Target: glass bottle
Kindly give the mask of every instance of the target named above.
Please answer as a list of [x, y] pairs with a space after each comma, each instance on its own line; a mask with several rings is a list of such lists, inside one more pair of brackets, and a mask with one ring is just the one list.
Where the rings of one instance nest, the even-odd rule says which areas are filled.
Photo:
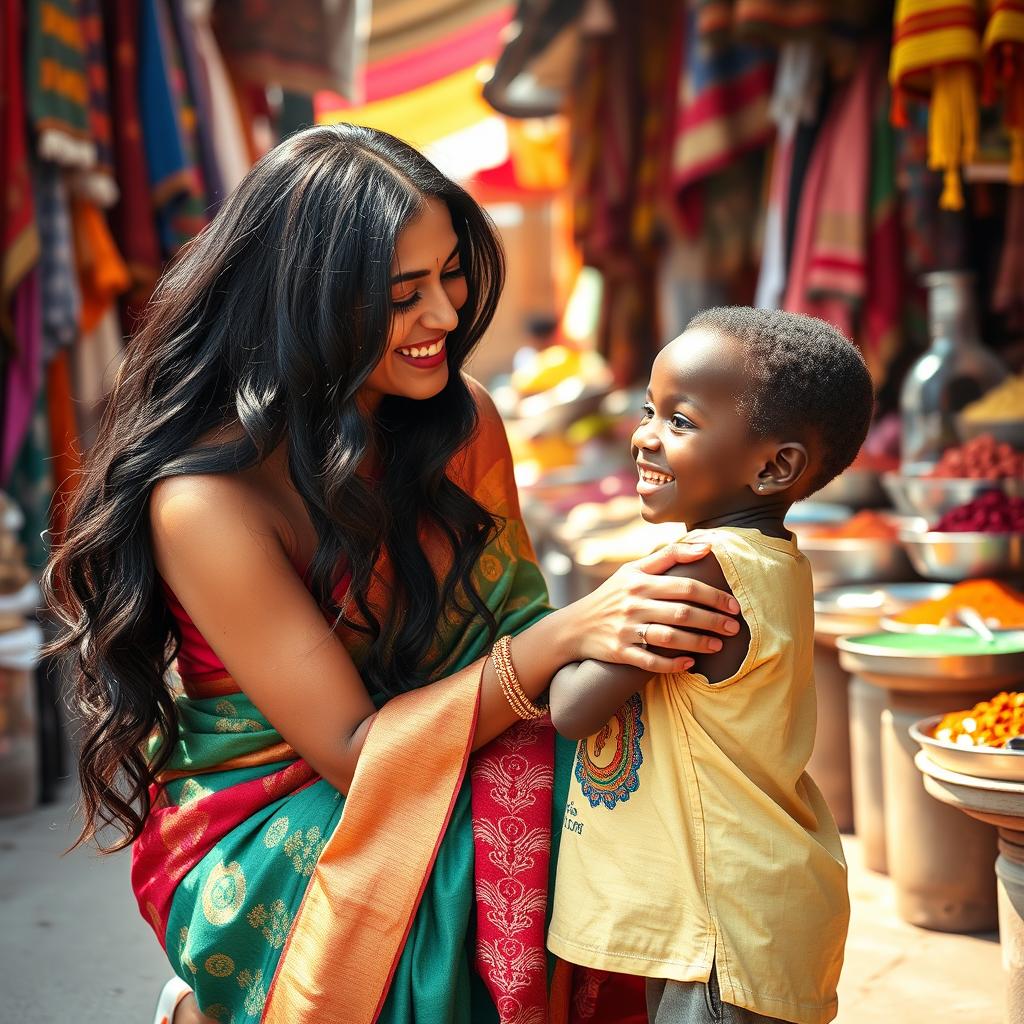
[[945, 449], [957, 443], [956, 418], [959, 411], [1006, 378], [1010, 372], [999, 358], [982, 344], [979, 333], [972, 272], [964, 271], [942, 271], [924, 275], [923, 282], [928, 289], [928, 314], [930, 346], [911, 367], [903, 384], [900, 399], [902, 427], [901, 468], [904, 475], [924, 474], [936, 464]]

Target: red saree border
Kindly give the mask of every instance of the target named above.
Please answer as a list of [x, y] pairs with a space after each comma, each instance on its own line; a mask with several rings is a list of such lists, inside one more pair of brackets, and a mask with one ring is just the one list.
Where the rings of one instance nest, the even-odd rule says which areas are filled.
[[[390, 700], [377, 714], [363, 748], [340, 822], [325, 847], [299, 909], [270, 989], [262, 1020], [266, 1024], [372, 1024], [380, 1013], [467, 769], [478, 710], [483, 663], [481, 659], [452, 676]], [[416, 759], [416, 799], [409, 799], [409, 760]]]

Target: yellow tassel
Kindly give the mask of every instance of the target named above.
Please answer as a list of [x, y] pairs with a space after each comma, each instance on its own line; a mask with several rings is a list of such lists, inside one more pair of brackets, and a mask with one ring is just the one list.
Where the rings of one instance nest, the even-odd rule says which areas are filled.
[[959, 170], [962, 164], [973, 160], [977, 150], [978, 130], [977, 88], [974, 69], [970, 66], [964, 64], [935, 68], [929, 118], [929, 166], [934, 170], [944, 170], [944, 187], [939, 205], [944, 209], [963, 209], [964, 202]]

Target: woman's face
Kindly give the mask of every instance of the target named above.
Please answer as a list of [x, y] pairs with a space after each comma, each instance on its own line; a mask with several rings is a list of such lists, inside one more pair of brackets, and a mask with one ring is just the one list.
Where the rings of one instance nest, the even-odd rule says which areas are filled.
[[386, 394], [422, 400], [438, 394], [448, 382], [448, 354], [445, 337], [458, 325], [458, 310], [467, 302], [468, 286], [459, 258], [458, 241], [447, 206], [441, 199], [429, 199], [422, 212], [406, 226], [399, 236], [391, 269], [391, 296], [394, 312], [385, 354], [368, 378], [362, 392], [364, 399], [374, 407]]

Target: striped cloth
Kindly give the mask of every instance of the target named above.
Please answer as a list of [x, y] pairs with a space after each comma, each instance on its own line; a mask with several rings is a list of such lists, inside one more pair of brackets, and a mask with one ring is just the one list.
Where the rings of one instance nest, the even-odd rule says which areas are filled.
[[984, 62], [984, 99], [987, 104], [993, 104], [1002, 96], [1004, 120], [1011, 141], [1011, 156], [1009, 170], [1010, 184], [1024, 185], [1024, 5], [1018, 0], [989, 0], [990, 11], [983, 40]]
[[979, 18], [976, 0], [898, 0], [895, 8], [893, 42], [890, 65], [890, 80], [893, 90], [892, 123], [902, 127], [907, 125], [906, 98], [911, 95], [930, 97], [929, 136], [929, 167], [944, 172], [944, 188], [939, 202], [942, 209], [961, 209], [964, 203], [960, 175], [961, 166], [975, 158], [978, 136], [978, 80], [981, 67], [981, 42]]

